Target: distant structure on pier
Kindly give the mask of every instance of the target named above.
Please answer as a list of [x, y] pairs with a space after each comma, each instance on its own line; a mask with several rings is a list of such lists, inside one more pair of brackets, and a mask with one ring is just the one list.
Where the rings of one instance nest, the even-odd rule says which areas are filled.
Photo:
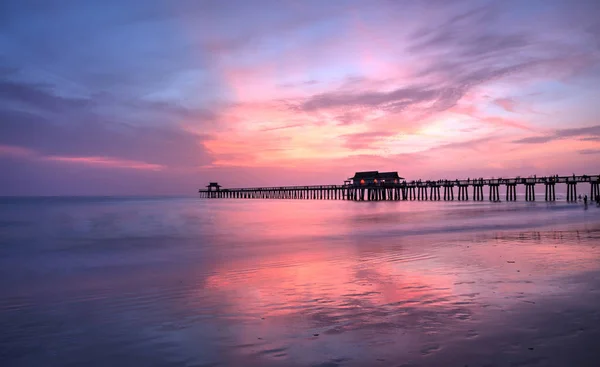
[[210, 182], [209, 185], [206, 186], [208, 191], [211, 192], [213, 189], [214, 187], [215, 191], [220, 191], [220, 188], [223, 187], [216, 182]]
[[368, 171], [362, 172], [356, 172], [354, 176], [350, 178], [345, 182], [355, 185], [373, 185], [389, 183], [393, 183], [398, 184], [403, 178], [399, 176], [397, 172], [388, 172]]

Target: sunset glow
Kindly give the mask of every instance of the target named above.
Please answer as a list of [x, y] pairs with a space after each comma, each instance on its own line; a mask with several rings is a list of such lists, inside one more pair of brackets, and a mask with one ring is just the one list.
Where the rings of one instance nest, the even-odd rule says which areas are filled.
[[[600, 82], [600, 9], [596, 0], [515, 2], [495, 1], [291, 1], [162, 2], [160, 7], [138, 0], [117, 6], [84, 2], [32, 10], [19, 1], [0, 6], [3, 17], [0, 50], [0, 166], [11, 173], [0, 178], [0, 194], [68, 193], [72, 185], [110, 193], [192, 193], [204, 182], [217, 181], [226, 186], [305, 184], [338, 184], [357, 170], [397, 171], [408, 179], [454, 177], [536, 175], [590, 173], [600, 170], [600, 113], [597, 86]], [[68, 162], [93, 174], [77, 173], [44, 185], [50, 173], [60, 173]], [[114, 182], [97, 186], [90, 178], [99, 173], [112, 175]], [[117, 184], [124, 180], [141, 183], [139, 190]]]

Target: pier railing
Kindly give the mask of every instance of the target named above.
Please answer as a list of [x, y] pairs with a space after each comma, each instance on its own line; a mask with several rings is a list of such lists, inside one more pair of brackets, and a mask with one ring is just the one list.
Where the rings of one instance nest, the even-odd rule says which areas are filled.
[[456, 200], [469, 200], [469, 191], [472, 191], [472, 200], [480, 201], [484, 200], [484, 187], [488, 188], [488, 200], [493, 201], [500, 201], [499, 186], [506, 186], [505, 201], [516, 201], [517, 186], [524, 186], [526, 190], [525, 201], [536, 201], [535, 190], [536, 185], [545, 185], [545, 201], [556, 201], [556, 184], [566, 184], [567, 190], [566, 201], [577, 201], [577, 185], [583, 183], [590, 183], [590, 189], [589, 200], [596, 200], [600, 195], [600, 175], [573, 175], [571, 176], [558, 176], [498, 178], [491, 178], [424, 180], [418, 180], [394, 182], [380, 182], [376, 184], [313, 185], [305, 186], [256, 187], [246, 188], [210, 188], [198, 190], [201, 198], [242, 198], [285, 199], [340, 200], [369, 201], [390, 200], [394, 201], [405, 200], [455, 200], [454, 187], [458, 188]]

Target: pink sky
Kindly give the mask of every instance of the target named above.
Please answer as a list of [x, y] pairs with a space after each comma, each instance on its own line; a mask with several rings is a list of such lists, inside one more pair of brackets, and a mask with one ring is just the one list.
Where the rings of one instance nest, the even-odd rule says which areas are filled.
[[[7, 6], [6, 40], [0, 46], [0, 80], [0, 165], [6, 173], [0, 180], [0, 194], [191, 194], [211, 180], [232, 186], [340, 183], [358, 170], [393, 170], [410, 179], [493, 176], [600, 173], [600, 129], [597, 85], [600, 80], [600, 26], [597, 1], [424, 1], [361, 1], [270, 1], [229, 3], [237, 6], [151, 2], [145, 9], [115, 2], [99, 7], [74, 3], [48, 10], [53, 16], [27, 11], [16, 2]], [[35, 42], [23, 42], [35, 35], [43, 35]]]

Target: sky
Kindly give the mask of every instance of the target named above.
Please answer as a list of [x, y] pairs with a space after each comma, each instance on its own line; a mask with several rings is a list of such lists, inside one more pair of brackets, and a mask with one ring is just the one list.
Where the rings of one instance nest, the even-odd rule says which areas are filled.
[[356, 171], [395, 171], [409, 179], [428, 179], [600, 173], [600, 2], [596, 0], [230, 0], [101, 0], [4, 0], [0, 2], [0, 195], [152, 195], [191, 194], [212, 180], [228, 187], [328, 184], [341, 183]]

